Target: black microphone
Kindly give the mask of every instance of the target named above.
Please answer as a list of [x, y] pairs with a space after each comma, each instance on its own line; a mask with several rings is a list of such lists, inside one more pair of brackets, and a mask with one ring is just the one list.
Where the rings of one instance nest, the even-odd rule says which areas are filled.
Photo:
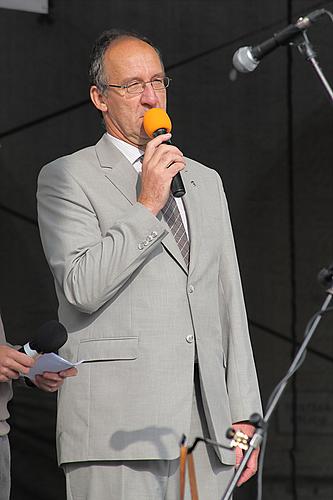
[[[170, 118], [164, 109], [158, 108], [151, 108], [144, 114], [143, 124], [145, 131], [149, 137], [157, 137], [158, 135], [165, 134], [171, 131], [172, 126]], [[186, 192], [180, 173], [178, 172], [173, 178], [171, 184], [171, 191], [174, 197], [176, 198], [184, 196]], [[166, 144], [172, 145], [171, 140], [163, 142]]]
[[[175, 198], [184, 196], [186, 192], [181, 176], [182, 175], [178, 172], [173, 178], [171, 184], [171, 190], [172, 194]], [[153, 133], [153, 136], [156, 137], [159, 135], [168, 133], [167, 132], [167, 130], [163, 128], [160, 128]], [[166, 144], [172, 145], [172, 143], [170, 139], [164, 142]]]
[[234, 53], [233, 62], [234, 67], [237, 71], [245, 73], [254, 71], [262, 58], [273, 51], [280, 46], [287, 45], [313, 24], [316, 20], [327, 12], [325, 9], [319, 9], [310, 13], [304, 17], [299, 18], [295, 24], [291, 24], [260, 44], [252, 47], [241, 47]]
[[19, 349], [18, 351], [26, 354], [31, 357], [34, 357], [38, 354], [44, 353], [57, 352], [59, 348], [63, 346], [67, 340], [68, 336], [66, 329], [61, 323], [55, 320], [50, 320], [44, 324], [38, 329], [35, 337], [29, 342]]

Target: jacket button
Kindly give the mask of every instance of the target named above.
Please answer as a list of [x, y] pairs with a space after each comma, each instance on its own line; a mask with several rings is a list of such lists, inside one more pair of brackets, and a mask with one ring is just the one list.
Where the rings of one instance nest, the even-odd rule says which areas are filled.
[[138, 245], [138, 249], [141, 250], [144, 248], [144, 244], [143, 243], [139, 243]]
[[188, 292], [191, 293], [195, 292], [194, 291], [194, 287], [195, 286], [191, 285], [188, 287]]
[[193, 344], [194, 338], [195, 337], [191, 334], [186, 337], [186, 341], [191, 344], [192, 342]]

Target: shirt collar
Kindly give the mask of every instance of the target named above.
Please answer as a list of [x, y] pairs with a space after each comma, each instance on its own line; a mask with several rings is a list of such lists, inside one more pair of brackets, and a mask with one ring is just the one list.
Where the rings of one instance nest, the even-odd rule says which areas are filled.
[[107, 132], [107, 137], [112, 143], [126, 158], [133, 166], [138, 172], [141, 172], [141, 161], [139, 161], [144, 153], [144, 151], [135, 146], [128, 143], [115, 137], [108, 133]]

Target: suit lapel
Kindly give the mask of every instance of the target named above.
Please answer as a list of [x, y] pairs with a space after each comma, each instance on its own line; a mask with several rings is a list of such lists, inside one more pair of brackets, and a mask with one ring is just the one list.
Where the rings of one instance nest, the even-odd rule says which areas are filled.
[[139, 177], [135, 169], [122, 153], [112, 144], [105, 134], [96, 145], [96, 153], [105, 175], [128, 200], [133, 205], [137, 200], [137, 193], [140, 188], [139, 181]]

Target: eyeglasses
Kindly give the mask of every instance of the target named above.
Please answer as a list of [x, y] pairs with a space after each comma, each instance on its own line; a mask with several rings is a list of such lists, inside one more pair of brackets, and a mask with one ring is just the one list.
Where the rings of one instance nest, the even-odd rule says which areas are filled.
[[156, 91], [160, 91], [166, 89], [169, 85], [172, 79], [166, 76], [160, 78], [156, 78], [153, 80], [147, 82], [141, 81], [135, 81], [128, 84], [121, 85], [109, 84], [106, 86], [115, 88], [124, 89], [128, 93], [132, 95], [137, 95], [143, 93], [145, 89], [147, 84], [151, 84], [152, 88]]

